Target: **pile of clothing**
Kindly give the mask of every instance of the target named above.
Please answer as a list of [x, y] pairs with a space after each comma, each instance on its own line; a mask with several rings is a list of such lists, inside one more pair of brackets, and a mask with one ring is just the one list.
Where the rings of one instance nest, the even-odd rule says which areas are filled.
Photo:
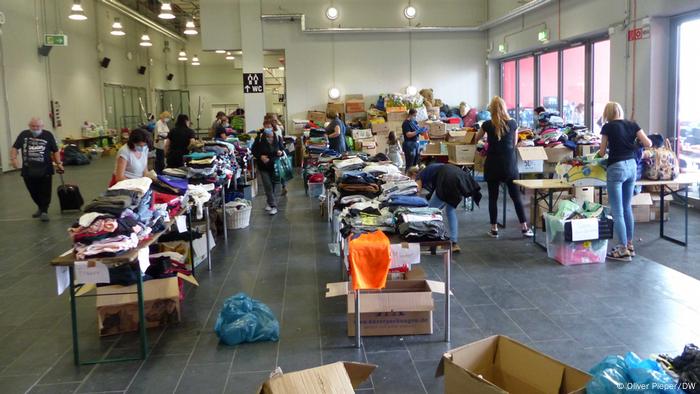
[[[596, 263], [604, 262], [606, 257], [608, 239], [612, 238], [613, 222], [606, 207], [599, 204], [586, 201], [581, 205], [574, 200], [564, 200], [559, 202], [557, 211], [553, 214], [545, 214], [547, 245], [547, 252], [549, 257], [565, 265]], [[597, 238], [579, 241], [572, 241], [573, 221], [580, 219], [598, 219], [598, 231]]]
[[409, 241], [440, 241], [449, 239], [443, 219], [441, 210], [436, 208], [420, 207], [404, 207], [397, 208], [394, 212], [398, 229], [398, 233], [405, 239]]

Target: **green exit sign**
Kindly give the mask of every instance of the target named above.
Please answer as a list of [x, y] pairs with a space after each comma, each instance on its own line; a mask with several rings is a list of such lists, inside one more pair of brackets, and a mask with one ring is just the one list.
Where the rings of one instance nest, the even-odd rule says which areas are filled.
[[67, 46], [68, 44], [68, 39], [67, 35], [63, 34], [45, 34], [44, 37], [44, 45], [49, 46]]
[[538, 40], [541, 42], [547, 42], [549, 39], [549, 31], [548, 29], [544, 29], [544, 30], [538, 32]]

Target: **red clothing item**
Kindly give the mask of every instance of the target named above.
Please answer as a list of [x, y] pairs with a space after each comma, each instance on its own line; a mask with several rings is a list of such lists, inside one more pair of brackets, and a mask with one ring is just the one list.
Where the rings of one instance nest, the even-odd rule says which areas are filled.
[[353, 290], [364, 289], [381, 289], [385, 287], [386, 281], [391, 259], [390, 242], [387, 236], [381, 230], [369, 233], [364, 233], [356, 237], [351, 236], [348, 249], [348, 256], [353, 287]]

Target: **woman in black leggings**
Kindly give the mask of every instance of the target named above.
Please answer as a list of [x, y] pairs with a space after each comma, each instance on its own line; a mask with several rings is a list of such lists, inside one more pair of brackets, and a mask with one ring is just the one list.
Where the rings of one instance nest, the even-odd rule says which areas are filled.
[[506, 110], [506, 104], [502, 98], [495, 96], [490, 103], [488, 108], [491, 114], [491, 120], [484, 122], [477, 136], [477, 140], [481, 139], [484, 133], [487, 133], [488, 148], [484, 168], [484, 174], [487, 182], [489, 195], [489, 213], [491, 226], [488, 234], [492, 237], [498, 237], [498, 228], [497, 224], [499, 187], [501, 183], [505, 183], [515, 208], [518, 219], [521, 224], [522, 235], [526, 237], [532, 237], [533, 233], [527, 223], [518, 187], [512, 182], [518, 178], [517, 162], [515, 150], [517, 139], [517, 122], [510, 118]]

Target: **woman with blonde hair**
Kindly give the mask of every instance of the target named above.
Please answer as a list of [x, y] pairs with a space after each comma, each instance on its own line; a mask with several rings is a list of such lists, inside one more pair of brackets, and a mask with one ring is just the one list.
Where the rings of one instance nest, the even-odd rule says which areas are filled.
[[614, 233], [619, 243], [606, 255], [610, 259], [622, 261], [629, 261], [636, 255], [632, 241], [634, 234], [634, 221], [631, 202], [634, 192], [637, 171], [636, 152], [640, 146], [649, 147], [653, 144], [636, 122], [625, 120], [622, 108], [618, 102], [610, 102], [605, 105], [602, 118], [604, 124], [601, 131], [601, 142], [598, 156], [604, 157], [607, 149], [608, 157], [607, 180], [607, 191], [614, 222]]
[[533, 232], [527, 224], [519, 190], [513, 181], [519, 177], [515, 148], [517, 140], [517, 123], [507, 113], [505, 100], [495, 95], [487, 108], [491, 114], [491, 119], [484, 122], [477, 136], [477, 140], [481, 139], [483, 135], [487, 134], [488, 148], [484, 166], [484, 175], [488, 185], [489, 203], [490, 229], [488, 233], [491, 237], [498, 238], [498, 224], [497, 226], [499, 188], [502, 182], [506, 184], [510, 197], [513, 202], [520, 225], [523, 237], [533, 237]]

